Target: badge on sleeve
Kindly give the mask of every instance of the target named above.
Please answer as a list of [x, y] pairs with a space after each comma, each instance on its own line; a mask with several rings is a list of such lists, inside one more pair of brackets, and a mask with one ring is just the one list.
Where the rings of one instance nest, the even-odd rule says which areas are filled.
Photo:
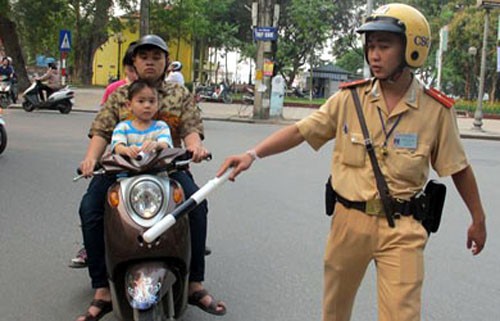
[[396, 133], [394, 137], [393, 143], [396, 148], [413, 149], [417, 149], [418, 139], [418, 135], [415, 133]]

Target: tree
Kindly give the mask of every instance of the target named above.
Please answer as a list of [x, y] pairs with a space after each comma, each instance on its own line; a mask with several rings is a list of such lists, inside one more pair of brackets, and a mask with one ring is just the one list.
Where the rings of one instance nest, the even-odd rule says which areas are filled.
[[288, 86], [291, 86], [299, 70], [306, 62], [316, 60], [319, 51], [322, 50], [327, 39], [331, 37], [331, 25], [334, 23], [332, 19], [335, 7], [332, 1], [326, 0], [289, 0], [287, 1], [282, 1], [282, 13], [279, 24], [280, 28], [279, 32], [280, 36], [278, 42], [277, 60], [283, 66], [282, 73], [286, 81]]
[[15, 23], [9, 18], [12, 12], [10, 4], [7, 0], [0, 0], [0, 37], [3, 41], [6, 53], [8, 56], [12, 57], [19, 83], [19, 87], [22, 91], [29, 86], [29, 80], [26, 71], [25, 64]]

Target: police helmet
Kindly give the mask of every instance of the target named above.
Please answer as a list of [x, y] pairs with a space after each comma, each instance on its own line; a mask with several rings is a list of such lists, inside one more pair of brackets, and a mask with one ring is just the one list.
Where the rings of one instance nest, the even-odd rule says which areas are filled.
[[[429, 52], [431, 43], [431, 33], [429, 25], [425, 17], [416, 9], [408, 5], [394, 3], [381, 6], [370, 15], [362, 26], [355, 31], [361, 34], [365, 34], [369, 32], [382, 31], [395, 33], [403, 35], [405, 40], [405, 47], [404, 60], [407, 65], [412, 68], [416, 68], [420, 67], [424, 64]], [[366, 53], [366, 45], [365, 47], [365, 55]]]
[[165, 52], [166, 56], [170, 55], [169, 54], [169, 49], [167, 45], [164, 40], [160, 37], [156, 35], [145, 35], [139, 39], [133, 48], [133, 56], [135, 56], [140, 48], [149, 47], [155, 47]]
[[175, 71], [181, 71], [182, 67], [182, 63], [178, 61], [175, 61], [170, 64], [170, 70]]

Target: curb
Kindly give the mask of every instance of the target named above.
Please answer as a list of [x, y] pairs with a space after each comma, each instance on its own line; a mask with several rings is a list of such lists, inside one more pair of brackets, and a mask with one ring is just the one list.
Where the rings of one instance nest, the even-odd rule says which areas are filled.
[[[246, 118], [240, 118], [232, 116], [226, 117], [208, 116], [210, 115], [204, 116], [202, 114], [202, 119], [206, 121], [218, 121], [231, 122], [253, 124], [283, 125], [287, 125], [292, 124], [296, 122], [296, 120], [280, 118], [262, 120], [258, 119]], [[470, 133], [472, 132], [461, 132], [459, 136], [463, 139], [476, 139], [481, 140], [500, 141], [500, 134], [493, 134], [486, 132]], [[71, 112], [90, 113], [97, 113], [97, 111], [93, 110], [77, 108], [73, 108]], [[22, 109], [21, 105], [17, 104], [18, 105], [10, 105], [7, 109]]]

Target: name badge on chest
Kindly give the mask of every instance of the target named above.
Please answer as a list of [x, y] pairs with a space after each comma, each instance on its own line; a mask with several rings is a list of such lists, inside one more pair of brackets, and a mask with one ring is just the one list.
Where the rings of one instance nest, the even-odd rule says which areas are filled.
[[415, 133], [396, 133], [394, 137], [393, 143], [395, 148], [410, 149], [417, 149], [418, 139], [418, 135]]

